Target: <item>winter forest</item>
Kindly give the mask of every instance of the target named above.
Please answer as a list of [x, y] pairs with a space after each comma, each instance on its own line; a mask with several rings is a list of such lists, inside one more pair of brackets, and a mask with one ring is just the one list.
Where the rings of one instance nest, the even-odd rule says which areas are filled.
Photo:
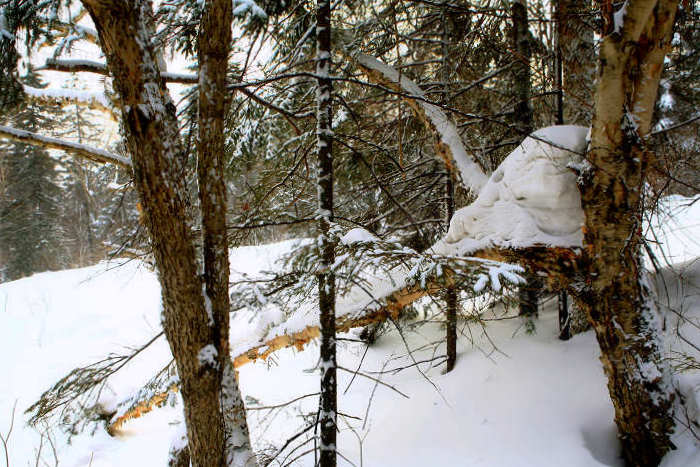
[[687, 467], [700, 465], [700, 0], [0, 0], [0, 466], [225, 466], [538, 466]]

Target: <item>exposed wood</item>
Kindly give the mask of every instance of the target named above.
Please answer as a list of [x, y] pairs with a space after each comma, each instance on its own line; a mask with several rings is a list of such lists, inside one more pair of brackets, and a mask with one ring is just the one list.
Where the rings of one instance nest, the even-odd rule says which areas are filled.
[[[497, 261], [518, 262], [534, 271], [546, 271], [551, 273], [551, 279], [554, 287], [567, 287], [579, 274], [580, 249], [564, 248], [550, 248], [542, 246], [534, 246], [530, 248], [517, 250], [492, 248], [473, 253], [469, 256]], [[431, 282], [424, 288], [414, 286], [398, 290], [385, 297], [378, 298], [382, 306], [351, 316], [337, 317], [336, 322], [336, 332], [340, 333], [391, 319], [395, 320], [399, 318], [403, 309], [423, 297], [442, 293], [445, 285]], [[234, 357], [233, 365], [236, 369], [259, 360], [264, 361], [277, 351], [293, 347], [300, 352], [311, 342], [321, 336], [320, 326], [308, 326], [297, 332], [276, 336]], [[165, 392], [156, 394], [146, 401], [139, 401], [122, 415], [113, 421], [107, 429], [112, 433], [116, 433], [127, 421], [140, 416], [161, 405], [169, 391], [177, 391], [179, 386], [173, 385]]]
[[0, 125], [0, 136], [15, 142], [23, 143], [41, 146], [50, 149], [60, 150], [72, 155], [100, 163], [112, 163], [128, 169], [132, 168], [131, 159], [86, 145], [66, 141], [15, 128]]

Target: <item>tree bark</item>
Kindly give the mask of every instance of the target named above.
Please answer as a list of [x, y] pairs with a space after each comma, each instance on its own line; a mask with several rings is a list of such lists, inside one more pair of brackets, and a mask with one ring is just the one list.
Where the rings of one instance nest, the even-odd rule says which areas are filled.
[[[446, 333], [446, 373], [451, 372], [456, 363], [457, 325], [458, 292], [455, 284], [448, 284], [445, 291]], [[449, 51], [452, 34], [448, 14], [448, 6], [445, 0], [440, 8], [440, 16], [442, 32], [441, 39], [441, 79], [443, 88], [442, 97], [442, 103], [447, 105], [449, 98], [449, 88], [448, 84], [450, 79], [449, 64]], [[445, 201], [445, 233], [448, 229], [455, 209], [455, 182], [453, 170], [446, 166]]]
[[321, 368], [320, 410], [318, 420], [320, 427], [320, 467], [335, 467], [337, 460], [336, 434], [337, 426], [337, 383], [335, 303], [335, 276], [331, 268], [335, 260], [334, 243], [330, 237], [330, 228], [333, 221], [333, 169], [332, 146], [333, 139], [332, 122], [332, 82], [330, 78], [331, 52], [331, 8], [329, 0], [319, 0], [317, 6], [317, 45], [316, 70], [318, 83], [317, 98], [318, 184], [319, 220], [318, 246], [320, 257], [318, 278], [319, 284], [319, 301], [321, 332], [321, 344], [320, 348]]
[[[514, 56], [514, 64], [512, 68], [512, 79], [515, 102], [513, 116], [514, 127], [518, 134], [519, 143], [533, 131], [533, 113], [530, 101], [531, 95], [531, 76], [530, 71], [531, 49], [531, 37], [529, 29], [527, 9], [525, 0], [512, 0], [511, 9], [511, 19], [510, 40]], [[519, 289], [519, 314], [525, 316], [531, 316], [537, 314], [538, 306], [538, 300], [541, 289], [541, 281], [529, 272], [526, 276], [526, 284]]]
[[563, 96], [563, 120], [569, 124], [589, 126], [591, 122], [593, 111], [592, 100], [596, 67], [595, 63], [594, 30], [586, 21], [591, 13], [591, 5], [590, 0], [558, 0], [556, 4], [557, 45], [561, 60], [563, 78], [562, 82]]
[[601, 46], [599, 79], [596, 93], [589, 166], [581, 175], [582, 206], [585, 214], [584, 241], [584, 263], [588, 273], [586, 282], [577, 295], [577, 301], [586, 311], [595, 330], [601, 350], [601, 359], [606, 374], [625, 461], [632, 466], [656, 466], [671, 446], [670, 435], [673, 425], [672, 385], [670, 371], [663, 358], [662, 332], [653, 299], [645, 278], [640, 252], [646, 170], [651, 158], [642, 138], [648, 133], [664, 57], [670, 43], [677, 0], [629, 0], [626, 5], [623, 27], [616, 28], [610, 11]]
[[[227, 260], [207, 258], [204, 286], [200, 277], [200, 265], [193, 241], [193, 231], [188, 222], [188, 198], [185, 183], [185, 155], [179, 138], [176, 111], [160, 73], [157, 54], [152, 43], [154, 33], [152, 4], [148, 1], [128, 0], [84, 0], [83, 3], [93, 19], [118, 95], [127, 145], [131, 154], [136, 186], [141, 198], [146, 226], [150, 234], [161, 285], [164, 330], [177, 365], [184, 404], [190, 454], [193, 466], [247, 465], [248, 458], [233, 464], [226, 455], [228, 439], [222, 406], [242, 408], [228, 354], [228, 334], [227, 279], [221, 269]], [[215, 63], [225, 61], [230, 43], [224, 43], [226, 23], [225, 2], [207, 3], [202, 26], [213, 47], [203, 55], [206, 63], [211, 54]], [[213, 211], [207, 214], [207, 249], [227, 257], [227, 247], [220, 251], [224, 241], [217, 233], [223, 219], [212, 220], [208, 216], [220, 216], [226, 206], [212, 206]], [[204, 175], [204, 196], [213, 204], [222, 203], [220, 186], [212, 180], [221, 174]], [[202, 71], [205, 87], [221, 97], [219, 87], [226, 79], [219, 69]], [[212, 122], [223, 117], [224, 104], [216, 103], [199, 111]], [[218, 138], [200, 134], [200, 138], [216, 142]], [[205, 155], [204, 165], [218, 163]], [[218, 131], [217, 126], [204, 129], [211, 132]], [[222, 294], [221, 285], [225, 279], [226, 287]]]
[[[219, 395], [219, 410], [223, 412], [223, 441], [225, 466], [243, 466], [254, 465], [245, 410], [230, 359], [229, 338], [229, 273], [228, 242], [226, 224], [226, 187], [224, 182], [225, 118], [230, 102], [226, 81], [231, 40], [232, 4], [231, 0], [210, 0], [205, 3], [198, 38], [199, 71], [197, 169], [203, 238], [204, 286], [203, 291], [208, 322], [211, 330], [210, 340], [216, 351], [215, 379], [212, 383], [213, 396]], [[192, 418], [209, 416], [208, 409], [191, 414]], [[205, 427], [208, 419], [200, 418], [195, 422]], [[204, 450], [212, 449], [207, 445]]]

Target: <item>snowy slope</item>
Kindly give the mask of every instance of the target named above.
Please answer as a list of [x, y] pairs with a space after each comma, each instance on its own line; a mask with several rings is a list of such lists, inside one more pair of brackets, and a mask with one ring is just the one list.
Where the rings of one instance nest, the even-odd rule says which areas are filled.
[[[462, 322], [458, 365], [449, 376], [425, 363], [394, 374], [372, 372], [413, 365], [400, 334], [390, 331], [365, 353], [363, 344], [343, 340], [339, 353], [340, 365], [379, 379], [409, 397], [359, 375], [345, 391], [353, 376], [342, 370], [339, 377], [341, 424], [339, 443], [342, 454], [356, 465], [377, 466], [473, 465], [496, 466], [620, 466], [612, 409], [598, 357], [597, 343], [590, 332], [563, 343], [556, 339], [556, 314], [550, 302], [537, 322], [537, 335], [525, 336], [520, 319], [499, 319], [486, 323], [487, 338], [479, 324], [468, 327]], [[135, 261], [120, 264], [113, 262], [76, 270], [41, 274], [0, 286], [0, 374], [8, 376], [0, 379], [0, 432], [6, 433], [13, 404], [17, 402], [16, 423], [9, 441], [10, 466], [33, 464], [40, 435], [25, 423], [24, 409], [59, 378], [78, 365], [93, 362], [112, 352], [124, 353], [125, 347], [142, 344], [159, 331], [160, 299], [156, 276]], [[284, 350], [268, 361], [242, 366], [239, 379], [247, 401], [255, 447], [259, 452], [272, 453], [309, 421], [318, 404], [314, 395], [278, 409], [263, 409], [318, 391], [318, 348], [312, 345], [305, 351]], [[126, 424], [120, 434], [112, 439], [103, 429], [74, 436], [70, 445], [61, 432], [54, 432], [60, 466], [165, 465], [169, 445], [183, 419], [178, 396], [173, 404]], [[660, 298], [673, 310], [683, 309], [684, 319], [667, 312], [667, 330], [679, 329], [690, 342], [700, 342], [700, 261], [694, 260], [700, 253], [689, 240], [682, 249], [684, 263], [678, 262], [659, 275]], [[101, 400], [108, 406], [128, 396], [169, 360], [168, 345], [161, 339], [111, 380]], [[294, 241], [266, 246], [237, 248], [231, 255], [234, 277], [276, 267], [274, 260], [292, 247]], [[675, 251], [684, 234], [696, 230], [698, 204], [680, 211], [691, 200], [669, 199], [675, 222], [659, 222], [660, 234], [671, 241], [669, 252]], [[421, 362], [443, 354], [445, 349], [430, 344], [441, 340], [444, 331], [435, 323], [403, 331], [409, 347], [417, 350], [412, 357]], [[700, 466], [700, 450], [686, 431], [674, 438], [681, 449], [667, 456], [663, 467]], [[678, 384], [688, 399], [691, 416], [700, 414], [700, 374], [685, 373]], [[693, 352], [693, 348], [677, 337], [668, 340], [674, 351]], [[232, 333], [238, 339], [254, 330], [239, 321]], [[52, 451], [45, 440], [41, 456], [54, 466]], [[310, 442], [287, 456], [286, 463], [313, 446]], [[294, 461], [294, 465], [313, 465], [313, 454]], [[289, 448], [271, 465], [279, 465], [290, 452]], [[498, 308], [488, 318], [502, 317]]]

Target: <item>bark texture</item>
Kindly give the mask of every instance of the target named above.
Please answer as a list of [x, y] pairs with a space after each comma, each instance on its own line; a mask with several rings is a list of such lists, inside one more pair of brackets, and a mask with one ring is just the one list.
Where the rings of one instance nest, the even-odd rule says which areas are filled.
[[[185, 183], [185, 158], [179, 137], [176, 111], [160, 73], [158, 56], [152, 41], [154, 34], [152, 5], [150, 1], [127, 0], [84, 0], [83, 3], [93, 19], [118, 95], [128, 149], [131, 154], [136, 186], [140, 195], [144, 218], [152, 242], [162, 290], [163, 326], [180, 375], [191, 460], [194, 466], [246, 465], [243, 461], [232, 464], [226, 455], [226, 423], [221, 409], [232, 397], [231, 382], [221, 391], [228, 364], [228, 310], [227, 285], [222, 294], [221, 283], [227, 284], [227, 259], [207, 257], [204, 286], [200, 275], [201, 267], [193, 241], [193, 231], [188, 222], [188, 198]], [[230, 28], [230, 20], [226, 26], [226, 2], [207, 2], [202, 25], [210, 47], [205, 53], [205, 62], [211, 54], [215, 63], [225, 61], [229, 45], [224, 30]], [[200, 112], [210, 123], [201, 126], [208, 135], [200, 135], [204, 140], [216, 142], [218, 137], [210, 136], [220, 128], [213, 121], [223, 118], [223, 104], [210, 102], [221, 95], [216, 87], [224, 85], [225, 73], [221, 76], [221, 69], [203, 69], [205, 92], [212, 92]], [[220, 216], [225, 206], [208, 206], [213, 210], [207, 214], [205, 250], [226, 258], [227, 250], [217, 230], [225, 219], [211, 220], [208, 216]], [[221, 186], [214, 181], [217, 175], [215, 170], [204, 175], [204, 196], [213, 204], [222, 203]], [[205, 154], [202, 164], [216, 166], [216, 159]]]
[[[529, 30], [526, 4], [524, 0], [513, 0], [511, 6], [511, 21], [510, 40], [514, 55], [514, 64], [512, 68], [512, 79], [515, 102], [513, 116], [514, 129], [518, 132], [517, 138], [520, 142], [533, 131], [533, 113], [530, 101], [531, 95], [531, 76], [530, 67], [532, 38]], [[526, 284], [519, 289], [519, 299], [520, 315], [529, 316], [537, 314], [539, 297], [541, 289], [541, 281], [529, 272], [526, 276]]]
[[677, 4], [675, 0], [629, 0], [622, 28], [616, 29], [609, 17], [601, 45], [599, 73], [592, 132], [592, 145], [588, 157], [591, 166], [581, 174], [582, 205], [585, 215], [584, 243], [585, 247], [584, 262], [588, 275], [576, 298], [588, 315], [596, 333], [601, 350], [601, 359], [606, 374], [625, 460], [630, 466], [656, 466], [671, 447], [670, 436], [673, 425], [671, 374], [662, 356], [661, 328], [640, 259], [641, 222], [644, 200], [643, 191], [647, 167], [651, 157], [642, 139], [648, 132], [665, 54], [670, 44], [673, 22]]
[[[233, 466], [255, 465], [251, 449], [245, 410], [230, 359], [229, 338], [229, 314], [230, 306], [228, 290], [229, 282], [228, 242], [226, 224], [226, 187], [224, 183], [225, 118], [230, 102], [226, 81], [231, 40], [232, 2], [228, 0], [210, 0], [205, 3], [198, 38], [199, 77], [198, 112], [197, 169], [203, 238], [204, 282], [203, 292], [210, 333], [209, 341], [217, 351], [212, 384], [213, 395], [219, 395], [219, 409], [222, 413], [222, 442], [213, 446], [223, 446], [224, 465]], [[208, 416], [208, 411], [198, 411], [190, 417]], [[198, 419], [196, 423], [206, 426], [207, 419]]]
[[318, 420], [321, 435], [319, 465], [323, 467], [335, 467], [337, 460], [336, 437], [337, 423], [337, 382], [335, 303], [335, 276], [331, 268], [335, 260], [334, 243], [330, 237], [330, 228], [333, 221], [333, 169], [332, 146], [333, 137], [332, 126], [332, 82], [330, 78], [331, 50], [331, 8], [329, 0], [319, 0], [317, 6], [317, 45], [316, 70], [318, 82], [317, 99], [318, 183], [319, 221], [318, 245], [320, 257], [318, 278], [319, 284], [319, 299], [321, 338], [320, 354], [321, 360], [321, 371], [320, 408]]
[[[457, 341], [457, 309], [459, 305], [458, 290], [454, 284], [447, 284], [445, 294], [446, 330], [446, 372], [450, 372], [455, 367], [457, 355], [456, 349]], [[441, 26], [442, 30], [441, 45], [441, 79], [443, 84], [442, 103], [447, 104], [449, 97], [450, 68], [449, 63], [449, 53], [453, 32], [451, 22], [448, 18], [448, 7], [447, 2], [443, 2], [440, 11]], [[447, 232], [455, 210], [455, 179], [454, 174], [450, 167], [446, 165], [445, 202], [445, 232]]]
[[511, 7], [511, 18], [510, 39], [514, 60], [512, 71], [513, 89], [515, 103], [513, 117], [515, 129], [519, 134], [519, 138], [523, 139], [533, 131], [533, 113], [530, 101], [531, 93], [530, 63], [531, 59], [531, 37], [528, 26], [528, 18], [526, 5], [524, 0], [512, 0]]
[[596, 68], [595, 63], [594, 29], [592, 25], [591, 4], [590, 0], [557, 0], [557, 41], [562, 63], [563, 87], [563, 118], [565, 123], [586, 126], [590, 126], [593, 113], [592, 101]]

